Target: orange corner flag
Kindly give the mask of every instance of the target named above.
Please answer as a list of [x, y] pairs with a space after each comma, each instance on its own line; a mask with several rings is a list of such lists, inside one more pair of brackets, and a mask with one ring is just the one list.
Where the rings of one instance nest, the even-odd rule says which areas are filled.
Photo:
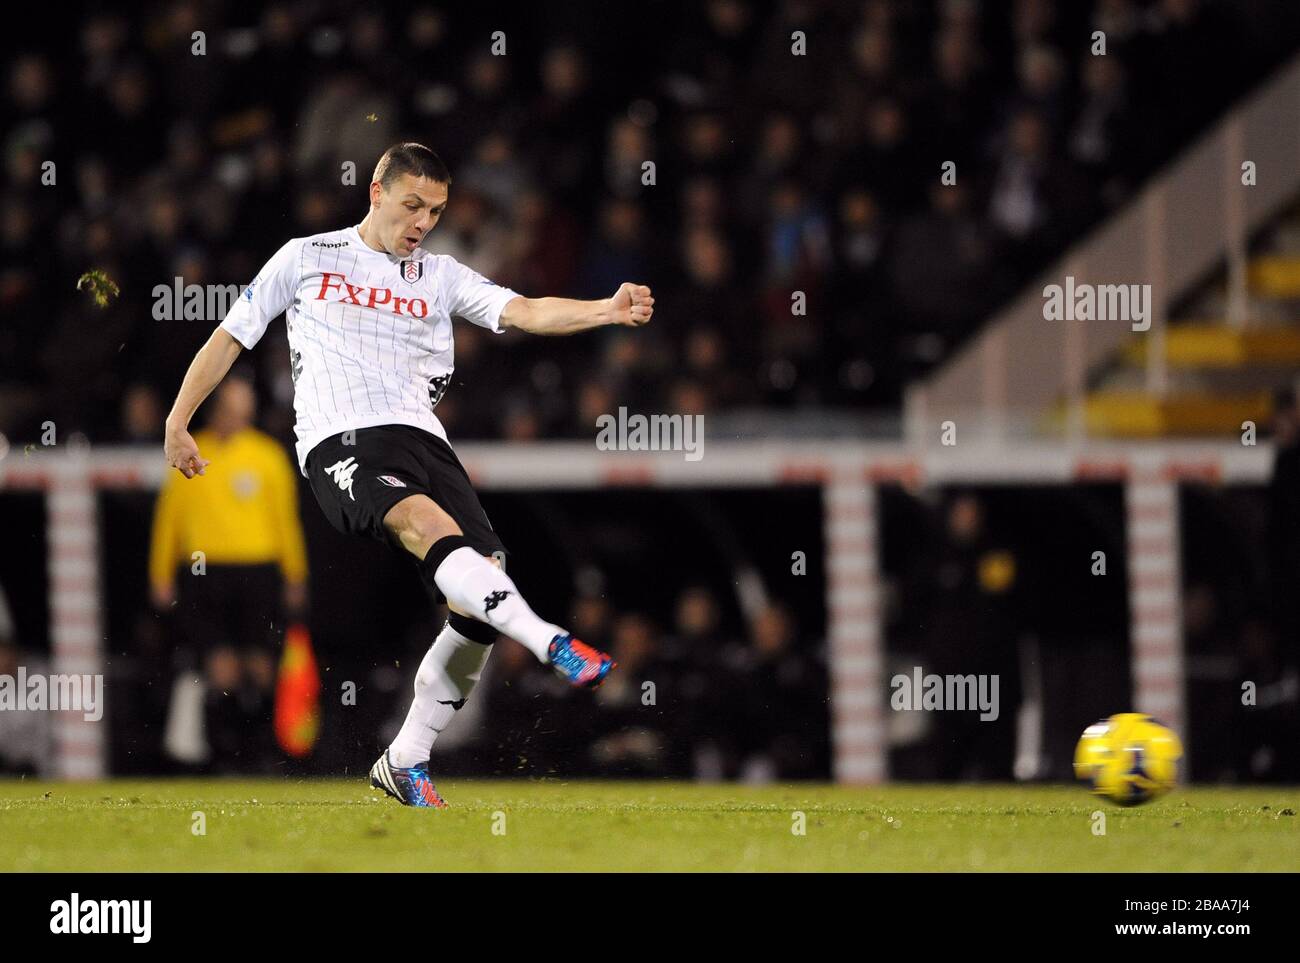
[[296, 622], [287, 629], [277, 683], [274, 714], [274, 729], [278, 744], [284, 752], [295, 757], [307, 756], [314, 747], [319, 736], [321, 682], [309, 634], [305, 625]]

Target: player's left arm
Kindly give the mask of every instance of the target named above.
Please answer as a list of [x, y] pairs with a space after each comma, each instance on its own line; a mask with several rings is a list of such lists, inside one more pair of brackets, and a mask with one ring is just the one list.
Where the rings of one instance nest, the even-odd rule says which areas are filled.
[[607, 325], [639, 326], [648, 322], [653, 314], [654, 299], [648, 286], [624, 282], [612, 297], [598, 300], [580, 300], [556, 297], [528, 298], [520, 296], [511, 299], [502, 310], [499, 323], [502, 328], [514, 328], [539, 335], [565, 335]]

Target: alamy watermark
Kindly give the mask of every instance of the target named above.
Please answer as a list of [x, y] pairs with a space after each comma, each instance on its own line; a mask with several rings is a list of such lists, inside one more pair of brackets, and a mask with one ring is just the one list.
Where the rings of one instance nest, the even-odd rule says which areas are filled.
[[103, 674], [28, 674], [26, 666], [18, 666], [16, 677], [0, 673], [0, 711], [80, 711], [87, 722], [99, 721], [103, 715]]
[[596, 425], [599, 430], [596, 439], [596, 449], [604, 451], [684, 451], [686, 461], [699, 461], [703, 454], [704, 415], [629, 414], [627, 407], [619, 407], [617, 416], [605, 413], [597, 417]]
[[1151, 325], [1152, 289], [1151, 284], [1102, 284], [1076, 283], [1074, 276], [1066, 276], [1064, 285], [1050, 284], [1043, 288], [1044, 303], [1043, 316], [1045, 320], [1088, 321], [1130, 321], [1132, 331], [1148, 331]]
[[891, 708], [897, 711], [913, 710], [934, 711], [980, 711], [980, 721], [995, 721], [999, 716], [999, 676], [994, 674], [943, 675], [923, 673], [922, 667], [914, 667], [911, 675], [901, 674], [893, 675], [889, 686], [894, 690], [890, 700]]
[[151, 938], [152, 901], [147, 899], [100, 900], [82, 899], [79, 893], [73, 892], [68, 900], [57, 900], [51, 903], [50, 933], [58, 935], [103, 934], [131, 935], [133, 943], [149, 943]]
[[185, 284], [182, 277], [175, 275], [171, 285], [157, 284], [152, 290], [154, 300], [152, 316], [155, 320], [192, 320], [215, 321], [224, 318], [236, 301], [250, 289], [249, 285], [229, 284]]

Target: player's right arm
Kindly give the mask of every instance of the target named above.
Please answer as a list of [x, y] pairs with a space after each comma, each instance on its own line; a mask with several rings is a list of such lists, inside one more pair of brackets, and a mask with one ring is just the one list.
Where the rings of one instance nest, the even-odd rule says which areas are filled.
[[240, 343], [223, 327], [218, 327], [196, 355], [186, 374], [172, 409], [166, 420], [164, 454], [168, 465], [177, 469], [188, 479], [197, 474], [202, 475], [209, 462], [201, 457], [188, 427], [193, 414], [227, 373], [242, 349]]
[[204, 473], [203, 468], [211, 462], [202, 458], [188, 429], [190, 420], [200, 405], [222, 380], [243, 348], [252, 349], [264, 334], [271, 320], [283, 313], [293, 302], [301, 275], [303, 239], [292, 239], [279, 249], [246, 288], [190, 365], [166, 424], [164, 454], [168, 465], [177, 469], [188, 479]]

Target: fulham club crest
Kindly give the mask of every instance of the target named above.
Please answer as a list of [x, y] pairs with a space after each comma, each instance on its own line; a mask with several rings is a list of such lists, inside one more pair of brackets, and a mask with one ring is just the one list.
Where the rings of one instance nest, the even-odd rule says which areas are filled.
[[402, 276], [408, 283], [414, 283], [420, 280], [423, 274], [423, 265], [420, 261], [413, 260], [405, 260], [400, 262]]

